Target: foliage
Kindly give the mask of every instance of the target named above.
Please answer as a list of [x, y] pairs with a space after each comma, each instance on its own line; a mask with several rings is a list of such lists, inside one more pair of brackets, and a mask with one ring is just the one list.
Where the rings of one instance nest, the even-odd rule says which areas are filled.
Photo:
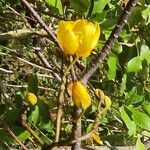
[[[34, 149], [40, 145], [26, 128], [21, 125], [21, 115], [26, 110], [27, 121], [28, 125], [42, 140], [46, 144], [51, 144], [54, 140], [55, 136], [58, 100], [58, 96], [60, 91], [60, 82], [57, 76], [62, 77], [63, 72], [71, 61], [68, 57], [59, 53], [54, 43], [46, 36], [40, 37], [33, 35], [29, 37], [11, 38], [2, 36], [2, 33], [6, 33], [9, 31], [17, 31], [18, 29], [35, 28], [41, 31], [41, 28], [19, 0], [1, 0], [0, 3], [0, 81], [0, 117], [1, 121], [0, 136], [0, 149], [6, 149], [9, 147], [19, 149], [19, 146], [8, 131], [8, 127], [14, 132], [18, 139], [26, 145], [30, 149]], [[87, 109], [82, 118], [82, 132], [85, 133], [91, 131], [93, 126], [93, 122], [97, 113], [98, 102], [92, 90], [95, 89], [100, 89], [111, 98], [112, 104], [109, 110], [100, 117], [100, 123], [96, 135], [99, 135], [99, 142], [96, 143], [92, 142], [93, 146], [106, 140], [112, 145], [136, 145], [137, 149], [146, 150], [142, 140], [144, 136], [150, 138], [150, 75], [150, 13], [150, 2], [146, 0], [138, 0], [138, 2], [112, 49], [106, 61], [102, 63], [94, 75], [88, 80], [88, 87], [92, 100], [92, 105]], [[55, 32], [60, 20], [74, 20], [82, 18], [87, 19], [93, 22], [97, 21], [100, 25], [101, 31], [101, 35], [97, 47], [88, 58], [80, 58], [74, 66], [77, 78], [80, 78], [81, 74], [93, 63], [92, 61], [103, 46], [111, 33], [118, 19], [126, 4], [126, 1], [118, 0], [116, 1], [106, 0], [47, 0], [43, 1], [39, 0], [28, 0], [34, 7], [44, 22]], [[73, 127], [72, 123], [73, 103], [70, 99], [66, 86], [65, 89], [65, 96], [64, 111], [61, 128], [61, 139], [66, 140], [71, 138], [72, 131]], [[28, 106], [25, 101], [27, 92], [34, 93], [37, 97], [37, 104], [33, 106]], [[39, 45], [35, 42], [38, 37], [41, 46], [40, 48], [42, 53], [51, 66], [49, 68], [44, 66], [39, 58], [39, 51], [35, 48]], [[70, 73], [66, 81], [69, 82], [71, 78]], [[86, 145], [91, 143], [87, 140]]]

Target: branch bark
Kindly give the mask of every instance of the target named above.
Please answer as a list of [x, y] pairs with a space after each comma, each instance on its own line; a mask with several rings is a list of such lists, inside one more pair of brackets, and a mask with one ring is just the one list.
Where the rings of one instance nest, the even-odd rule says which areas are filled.
[[47, 36], [47, 33], [43, 30], [38, 30], [34, 28], [30, 28], [32, 29], [21, 29], [13, 31], [10, 31], [5, 33], [1, 33], [0, 36], [0, 41], [4, 40], [13, 39], [21, 39], [30, 37], [34, 35], [43, 36]]
[[26, 0], [20, 0], [28, 9], [32, 14], [33, 16], [42, 27], [48, 34], [49, 36], [56, 45], [60, 50], [61, 51], [63, 51], [63, 49], [61, 45], [59, 43], [56, 37], [52, 31], [44, 22], [40, 17], [31, 6]]
[[91, 68], [90, 66], [82, 75], [80, 79], [80, 80], [83, 84], [87, 84], [88, 79], [92, 76], [99, 66], [108, 55], [113, 45], [118, 37], [119, 33], [123, 30], [122, 29], [132, 10], [136, 4], [137, 0], [129, 0], [129, 1], [123, 13], [120, 17], [115, 27], [109, 37], [104, 46], [98, 55], [95, 59], [91, 64]]

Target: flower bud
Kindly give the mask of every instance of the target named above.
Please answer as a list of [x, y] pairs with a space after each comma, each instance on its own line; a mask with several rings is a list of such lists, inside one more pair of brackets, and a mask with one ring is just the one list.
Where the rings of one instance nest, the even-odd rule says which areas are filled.
[[87, 90], [85, 86], [79, 81], [77, 81], [73, 83], [72, 90], [72, 99], [74, 103], [77, 107], [82, 109], [84, 112], [91, 104], [91, 100], [90, 95], [89, 95]]
[[31, 105], [33, 106], [34, 105], [37, 103], [37, 97], [32, 93], [28, 92], [26, 96], [26, 102], [27, 102]]

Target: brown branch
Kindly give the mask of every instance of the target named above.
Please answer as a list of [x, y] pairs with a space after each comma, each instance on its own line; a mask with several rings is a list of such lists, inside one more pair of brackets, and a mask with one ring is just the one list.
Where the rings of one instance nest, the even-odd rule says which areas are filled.
[[[73, 121], [72, 137], [74, 140], [74, 141], [78, 140], [79, 136], [80, 138], [82, 134], [81, 131], [81, 118], [78, 119], [78, 120], [77, 119], [81, 113], [81, 110], [78, 108], [76, 108], [75, 111], [73, 118], [73, 120], [76, 120], [77, 120], [77, 121]], [[76, 141], [78, 142], [72, 143], [72, 150], [76, 150], [81, 149], [81, 141]]]
[[66, 77], [68, 73], [72, 67], [75, 63], [78, 58], [77, 56], [73, 61], [73, 63], [72, 61], [64, 72], [62, 79], [61, 85], [60, 87], [60, 91], [58, 99], [58, 106], [57, 115], [56, 128], [56, 132], [55, 141], [56, 143], [60, 140], [59, 139], [61, 124], [61, 120], [63, 112], [64, 100], [65, 87], [66, 81]]
[[40, 137], [35, 133], [35, 130], [34, 132], [28, 124], [27, 121], [27, 116], [26, 115], [27, 111], [26, 108], [27, 110], [26, 106], [24, 109], [23, 107], [23, 114], [22, 112], [21, 116], [20, 120], [21, 118], [21, 123], [24, 128], [28, 131], [29, 131], [29, 132], [42, 146], [44, 144]]
[[118, 37], [119, 33], [121, 32], [124, 25], [130, 14], [130, 13], [136, 4], [136, 1], [138, 0], [129, 0], [129, 1], [123, 13], [120, 17], [117, 23], [117, 24], [113, 30], [111, 34], [105, 44], [101, 51], [98, 55], [93, 62], [92, 64], [91, 62], [91, 67], [89, 68], [82, 74], [81, 79], [81, 80], [83, 84], [87, 84], [88, 79], [92, 76], [99, 66], [107, 56], [109, 53], [113, 45]]
[[47, 34], [44, 30], [40, 30], [33, 28], [29, 29], [20, 29], [13, 31], [11, 31], [3, 33], [0, 34], [0, 41], [4, 40], [15, 39], [21, 39], [30, 37], [34, 35], [42, 36], [46, 37], [44, 36], [47, 36]]
[[23, 150], [29, 150], [18, 138], [15, 134], [9, 127], [9, 126], [4, 125], [4, 127], [7, 131], [18, 144], [20, 145]]
[[[55, 148], [61, 146], [73, 145], [72, 148], [73, 149], [81, 149], [81, 145], [80, 142], [84, 140], [86, 140], [92, 137], [93, 135], [93, 133], [97, 132], [99, 124], [100, 124], [100, 117], [101, 117], [103, 113], [100, 111], [101, 103], [102, 105], [102, 101], [103, 100], [99, 99], [99, 104], [97, 108], [97, 112], [98, 112], [93, 124], [93, 127], [91, 131], [82, 136], [81, 137], [81, 133], [78, 133], [82, 131], [81, 130], [79, 131], [78, 129], [80, 125], [81, 128], [81, 119], [77, 120], [79, 121], [75, 123], [74, 121], [73, 124], [74, 126], [75, 124], [74, 128], [75, 130], [73, 134], [75, 134], [75, 138], [73, 137], [75, 139], [71, 140], [73, 139], [69, 140], [64, 140], [56, 141], [50, 145], [47, 145], [43, 150], [51, 149], [55, 147]], [[80, 113], [79, 111], [78, 113]], [[75, 115], [74, 117], [76, 117]]]
[[[45, 67], [49, 69], [51, 69], [52, 68], [48, 61], [47, 60], [44, 56], [40, 51], [41, 50], [35, 50], [35, 52], [37, 56]], [[51, 73], [55, 78], [56, 80], [57, 78], [57, 81], [61, 82], [61, 79], [57, 73], [53, 71], [51, 71]]]
[[63, 50], [63, 48], [62, 47], [57, 40], [56, 36], [54, 34], [51, 30], [44, 22], [40, 17], [31, 6], [26, 0], [20, 0], [28, 9], [32, 14], [33, 16], [42, 27], [48, 34], [49, 36], [56, 45], [62, 52]]

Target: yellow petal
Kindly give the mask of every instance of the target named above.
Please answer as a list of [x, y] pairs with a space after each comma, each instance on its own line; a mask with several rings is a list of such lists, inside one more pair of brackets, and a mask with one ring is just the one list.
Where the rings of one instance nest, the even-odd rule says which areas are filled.
[[93, 132], [92, 137], [95, 141], [101, 145], [103, 144], [103, 142], [100, 138], [95, 132], [94, 134]]
[[91, 52], [96, 46], [97, 45], [100, 34], [100, 28], [98, 24], [98, 23], [93, 24], [93, 23], [86, 21], [88, 20], [81, 19], [83, 20], [77, 20], [75, 23], [73, 30], [76, 34], [77, 36], [78, 34], [79, 47], [77, 51], [78, 55], [78, 56], [82, 56], [86, 57], [90, 55]]
[[60, 22], [57, 29], [57, 37], [59, 42], [63, 48], [65, 53], [73, 55], [78, 54], [78, 56], [82, 56], [86, 57], [90, 55], [91, 52], [96, 46], [97, 45], [100, 34], [100, 27], [98, 23], [93, 24], [93, 23], [88, 21], [84, 19], [79, 19], [75, 21], [60, 21]]
[[91, 100], [90, 95], [89, 95], [87, 90], [86, 87], [79, 81], [77, 81], [73, 83], [72, 92], [72, 99], [74, 103], [77, 107], [82, 109], [83, 111], [87, 109], [91, 104]]
[[26, 101], [31, 105], [35, 105], [37, 102], [37, 98], [33, 93], [29, 93], [29, 91], [26, 96]]
[[60, 21], [60, 22], [57, 29], [57, 37], [59, 42], [63, 48], [65, 53], [68, 54], [74, 55], [75, 54], [77, 49], [78, 49], [79, 44], [78, 42], [78, 38], [74, 32], [72, 31], [74, 24], [74, 22], [72, 21]]

